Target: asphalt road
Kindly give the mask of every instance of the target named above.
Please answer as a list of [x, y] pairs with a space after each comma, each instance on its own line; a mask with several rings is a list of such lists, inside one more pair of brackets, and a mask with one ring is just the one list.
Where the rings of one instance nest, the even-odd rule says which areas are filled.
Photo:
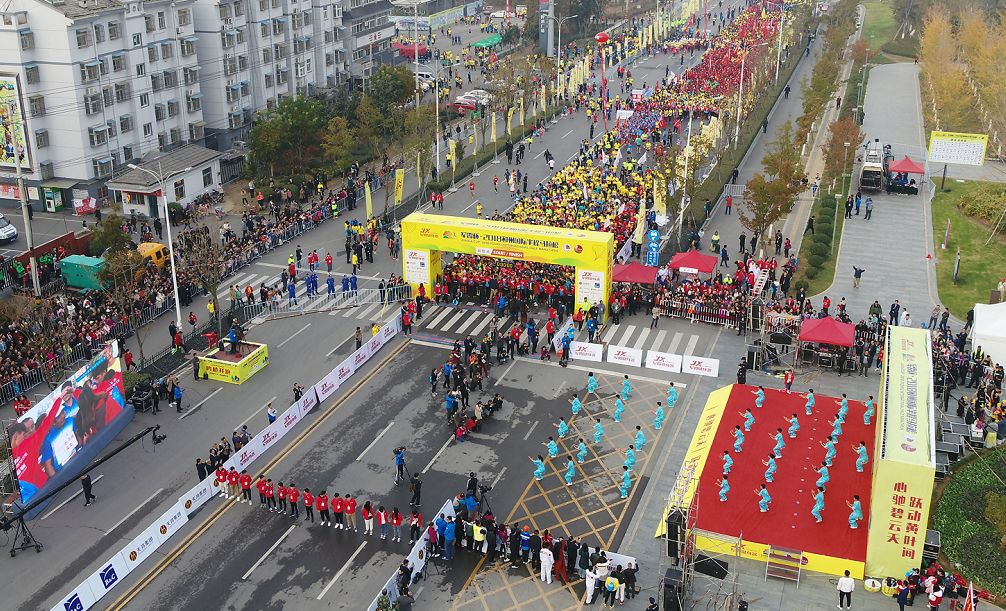
[[[303, 315], [255, 326], [250, 339], [271, 345], [272, 363], [244, 386], [191, 381], [190, 372], [182, 372], [190, 410], [181, 421], [176, 413], [141, 414], [122, 434], [124, 439], [153, 422], [160, 422], [168, 436], [165, 445], [133, 447], [102, 466], [94, 475], [106, 476], [94, 486], [98, 503], [85, 509], [78, 497], [32, 527], [47, 547], [42, 554], [23, 554], [5, 561], [3, 569], [18, 586], [7, 595], [15, 608], [49, 608], [59, 596], [97, 568], [98, 563], [123, 546], [195, 481], [193, 463], [196, 456], [205, 456], [209, 444], [247, 422], [253, 432], [266, 424], [263, 406], [272, 399], [281, 411], [292, 401], [290, 387], [295, 381], [310, 385], [339, 363], [356, 326], [394, 315], [361, 308], [333, 315]], [[276, 467], [278, 477], [296, 477], [301, 487], [314, 480], [385, 499], [391, 492], [390, 457], [380, 453], [406, 439], [412, 449], [412, 464], [425, 466], [446, 440], [446, 431], [433, 412], [422, 381], [435, 362], [439, 348], [408, 348], [352, 395], [336, 394], [337, 412], [314, 433], [322, 438], [307, 440]], [[208, 596], [229, 596], [234, 607], [253, 608], [279, 605], [279, 598], [266, 598], [268, 591], [277, 589], [275, 583], [256, 585], [238, 584], [239, 578], [291, 525], [281, 519], [264, 522], [261, 516], [248, 517], [255, 510], [244, 505], [229, 509], [187, 559], [157, 580], [149, 595], [144, 590], [135, 608], [199, 599], [205, 605]], [[305, 549], [295, 543], [303, 539], [332, 557], [314, 569], [295, 569], [298, 579], [268, 559], [249, 576], [254, 584], [263, 579], [258, 573], [285, 576], [281, 581], [312, 601], [362, 542], [343, 533], [319, 533], [299, 525], [272, 553], [303, 557]], [[425, 509], [439, 507], [440, 501], [462, 484], [464, 475], [477, 463], [479, 472], [495, 477], [498, 454], [519, 458], [499, 482], [500, 490], [493, 498], [506, 499], [508, 487], [526, 484], [525, 452], [475, 450], [474, 443], [445, 451], [430, 470], [435, 474], [424, 489]], [[535, 183], [547, 175], [547, 165], [534, 158], [547, 147], [559, 160], [570, 159], [590, 130], [582, 114], [551, 124], [542, 142], [536, 142], [523, 168]], [[369, 600], [375, 589], [360, 579], [380, 567], [378, 582], [398, 563], [394, 555], [404, 550], [371, 541], [356, 555], [352, 570], [354, 594]], [[335, 255], [342, 244], [341, 218], [306, 234], [288, 245]], [[248, 268], [243, 283], [276, 278], [289, 252], [281, 248]], [[492, 193], [492, 171], [484, 170], [475, 182], [486, 207], [506, 207], [509, 196]], [[637, 82], [654, 82], [671, 55], [645, 59], [633, 69]], [[474, 215], [471, 198], [467, 192], [445, 195], [445, 214]], [[380, 253], [377, 262], [364, 268], [362, 274], [374, 278], [402, 272], [399, 264]], [[549, 397], [560, 377], [551, 376], [525, 398], [513, 391], [513, 399], [521, 409], [532, 409], [532, 395]], [[166, 343], [167, 316], [156, 321], [148, 335], [148, 352]], [[354, 385], [398, 347], [390, 344], [353, 380]], [[194, 531], [220, 501], [205, 507], [177, 538]], [[668, 334], [662, 341], [673, 342], [674, 333], [694, 333], [695, 327], [668, 322]], [[395, 422], [361, 461], [354, 460], [371, 441], [394, 419]], [[161, 549], [129, 581], [135, 580], [173, 547]], [[323, 597], [325, 604], [335, 604], [342, 594], [336, 585]], [[218, 584], [201, 581], [222, 570], [227, 575]], [[638, 327], [630, 336], [636, 341], [646, 321], [625, 322]], [[337, 255], [337, 274], [349, 271]], [[696, 346], [711, 350], [706, 338], [696, 340]], [[201, 315], [205, 313], [204, 301], [191, 306]], [[266, 456], [271, 459], [286, 447], [273, 448]], [[234, 557], [233, 566], [222, 567], [223, 559]], [[404, 491], [398, 491], [401, 505], [408, 505]], [[362, 286], [376, 285], [376, 280], [366, 280]], [[354, 216], [363, 219], [362, 205]], [[520, 425], [504, 417], [512, 428]]]

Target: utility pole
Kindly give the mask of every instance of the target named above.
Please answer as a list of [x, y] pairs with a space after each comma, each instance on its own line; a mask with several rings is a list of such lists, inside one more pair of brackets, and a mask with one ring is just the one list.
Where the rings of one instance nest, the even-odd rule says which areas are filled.
[[16, 175], [16, 179], [24, 224], [29, 256], [30, 273], [32, 278], [33, 288], [36, 297], [41, 297], [40, 281], [37, 266], [37, 259], [34, 249], [34, 243], [29, 208], [30, 204], [24, 181], [21, 163], [21, 155], [25, 153], [24, 148], [18, 146], [18, 133], [22, 136], [26, 144], [28, 140], [21, 118], [20, 111], [16, 103], [12, 101], [9, 105], [9, 115], [12, 119], [11, 140], [14, 144], [14, 155]]

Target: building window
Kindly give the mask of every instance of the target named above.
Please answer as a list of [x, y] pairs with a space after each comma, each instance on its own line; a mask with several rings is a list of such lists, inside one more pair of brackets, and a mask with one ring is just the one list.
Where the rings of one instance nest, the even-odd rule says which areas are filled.
[[204, 139], [204, 127], [201, 121], [195, 123], [190, 123], [189, 130], [190, 140], [196, 141]]
[[127, 115], [122, 115], [119, 120], [119, 128], [121, 133], [127, 133], [132, 130], [133, 122], [131, 116]]
[[89, 139], [92, 147], [104, 145], [108, 140], [108, 136], [107, 127], [103, 126], [98, 128], [89, 128]]
[[25, 68], [26, 82], [29, 84], [35, 84], [40, 81], [39, 70], [38, 66], [31, 65], [33, 66], [26, 66]]
[[105, 39], [104, 26], [100, 24], [95, 24], [93, 27], [94, 37], [95, 43], [102, 43]]
[[158, 59], [158, 50], [156, 46], [149, 46], [148, 49], [148, 60], [151, 62], [156, 62]]
[[108, 36], [109, 40], [117, 40], [120, 35], [120, 27], [118, 22], [109, 22], [107, 26]]
[[29, 50], [34, 48], [34, 40], [33, 33], [29, 31], [23, 31], [19, 33], [20, 45], [22, 50]]
[[166, 25], [165, 17], [165, 13], [163, 11], [157, 13], [158, 29], [161, 30], [165, 29]]
[[117, 102], [121, 103], [125, 102], [130, 99], [130, 87], [128, 82], [124, 81], [115, 84], [115, 98]]
[[43, 129], [44, 130], [36, 130], [35, 132], [36, 148], [42, 148], [49, 146], [49, 138], [48, 131]]
[[133, 47], [138, 47], [142, 45], [142, 34], [138, 33], [132, 36], [132, 41]]
[[148, 14], [144, 16], [145, 28], [147, 33], [154, 32], [155, 28], [154, 16]]
[[208, 167], [202, 170], [203, 187], [210, 187], [213, 183], [212, 167]]
[[184, 199], [185, 195], [185, 180], [176, 180], [173, 185], [174, 189], [175, 200], [179, 200]]
[[153, 128], [152, 123], [145, 123], [143, 127], [143, 134], [145, 138], [151, 137], [153, 134]]
[[29, 114], [33, 117], [40, 117], [45, 116], [46, 112], [44, 97], [39, 95], [34, 96], [29, 96], [28, 100], [29, 104]]
[[273, 59], [273, 52], [271, 48], [266, 48], [262, 50], [263, 64], [267, 64], [272, 63]]
[[195, 46], [191, 40], [183, 40], [181, 43], [181, 55], [184, 57], [188, 57], [195, 53]]
[[181, 133], [180, 129], [176, 128], [171, 128], [169, 135], [169, 140], [171, 144], [177, 144], [181, 142]]
[[173, 43], [169, 42], [165, 43], [162, 43], [161, 48], [161, 55], [163, 59], [168, 59], [173, 57]]
[[149, 93], [144, 92], [140, 94], [139, 99], [141, 108], [145, 108], [149, 106]]
[[153, 92], [158, 92], [163, 89], [163, 74], [152, 74], [150, 78], [151, 84], [151, 88]]
[[261, 37], [268, 37], [270, 34], [270, 27], [268, 22], [262, 22], [260, 25], [260, 33]]
[[163, 80], [165, 88], [172, 88], [177, 87], [178, 83], [177, 72], [174, 70], [168, 70], [163, 73]]
[[135, 69], [136, 75], [137, 77], [141, 77], [145, 75], [146, 73], [145, 69], [145, 65], [144, 63], [140, 63], [138, 64], [137, 64]]
[[164, 121], [166, 114], [166, 112], [164, 104], [159, 103], [154, 105], [155, 115], [155, 119], [158, 121]]
[[112, 55], [112, 68], [114, 72], [122, 71], [124, 68], [124, 55]]
[[245, 13], [244, 5], [242, 1], [234, 2], [234, 14], [236, 17], [243, 16]]
[[112, 171], [112, 159], [106, 158], [102, 159], [93, 159], [92, 162], [95, 177], [99, 178], [110, 175]]
[[123, 146], [123, 160], [127, 162], [134, 159], [133, 150], [133, 146]]
[[265, 88], [272, 88], [274, 85], [274, 78], [272, 73], [267, 73], [264, 77]]
[[102, 98], [100, 93], [86, 94], [84, 100], [86, 114], [90, 115], [95, 114], [101, 111], [103, 107], [102, 104]]
[[232, 10], [230, 4], [221, 4], [219, 7], [220, 19], [230, 19], [232, 16]]
[[259, 0], [259, 10], [262, 11], [267, 11], [269, 7], [269, 3], [268, 0]]
[[85, 29], [77, 29], [76, 32], [76, 41], [78, 48], [82, 48], [86, 47], [90, 45], [91, 37], [89, 30]]
[[167, 111], [169, 117], [173, 117], [177, 115], [179, 111], [179, 103], [174, 100], [169, 100], [167, 103]]
[[191, 14], [189, 9], [180, 9], [177, 14], [178, 22], [180, 27], [188, 26], [191, 22]]
[[95, 64], [91, 65], [81, 64], [80, 69], [81, 81], [86, 83], [97, 80], [99, 77], [99, 65]]
[[113, 89], [110, 87], [104, 87], [102, 90], [102, 96], [103, 102], [106, 107], [114, 105], [114, 98]]

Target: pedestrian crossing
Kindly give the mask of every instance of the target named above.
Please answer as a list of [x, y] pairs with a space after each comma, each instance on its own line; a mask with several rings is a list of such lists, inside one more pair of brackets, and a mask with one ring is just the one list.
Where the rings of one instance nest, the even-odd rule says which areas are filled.
[[[602, 343], [639, 349], [687, 355], [704, 356], [706, 343], [700, 334], [649, 327], [650, 318], [642, 316], [638, 319], [645, 324], [633, 324], [624, 319], [619, 325], [608, 325], [601, 331], [600, 338]], [[439, 336], [451, 341], [460, 340], [469, 335], [477, 341], [490, 332], [494, 313], [470, 303], [466, 305], [452, 306], [428, 304], [424, 307], [422, 319], [416, 323], [415, 329], [419, 332]], [[539, 331], [539, 345], [545, 341], [544, 325], [547, 321], [546, 317], [536, 318], [536, 327]], [[513, 318], [500, 318], [500, 332], [508, 332], [515, 323]], [[574, 336], [576, 341], [588, 341], [588, 336], [585, 328]], [[667, 326], [674, 325], [680, 327], [682, 322], [675, 323], [662, 318], [660, 324]], [[526, 339], [526, 334], [522, 334], [522, 339]]]

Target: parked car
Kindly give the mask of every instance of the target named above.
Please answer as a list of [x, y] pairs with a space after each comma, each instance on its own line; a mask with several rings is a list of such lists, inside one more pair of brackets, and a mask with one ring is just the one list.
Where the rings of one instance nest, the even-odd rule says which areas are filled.
[[478, 104], [475, 100], [463, 97], [460, 97], [446, 106], [451, 109], [462, 115], [475, 110]]
[[15, 242], [18, 238], [18, 232], [16, 227], [10, 223], [4, 215], [0, 213], [0, 243], [10, 243]]

